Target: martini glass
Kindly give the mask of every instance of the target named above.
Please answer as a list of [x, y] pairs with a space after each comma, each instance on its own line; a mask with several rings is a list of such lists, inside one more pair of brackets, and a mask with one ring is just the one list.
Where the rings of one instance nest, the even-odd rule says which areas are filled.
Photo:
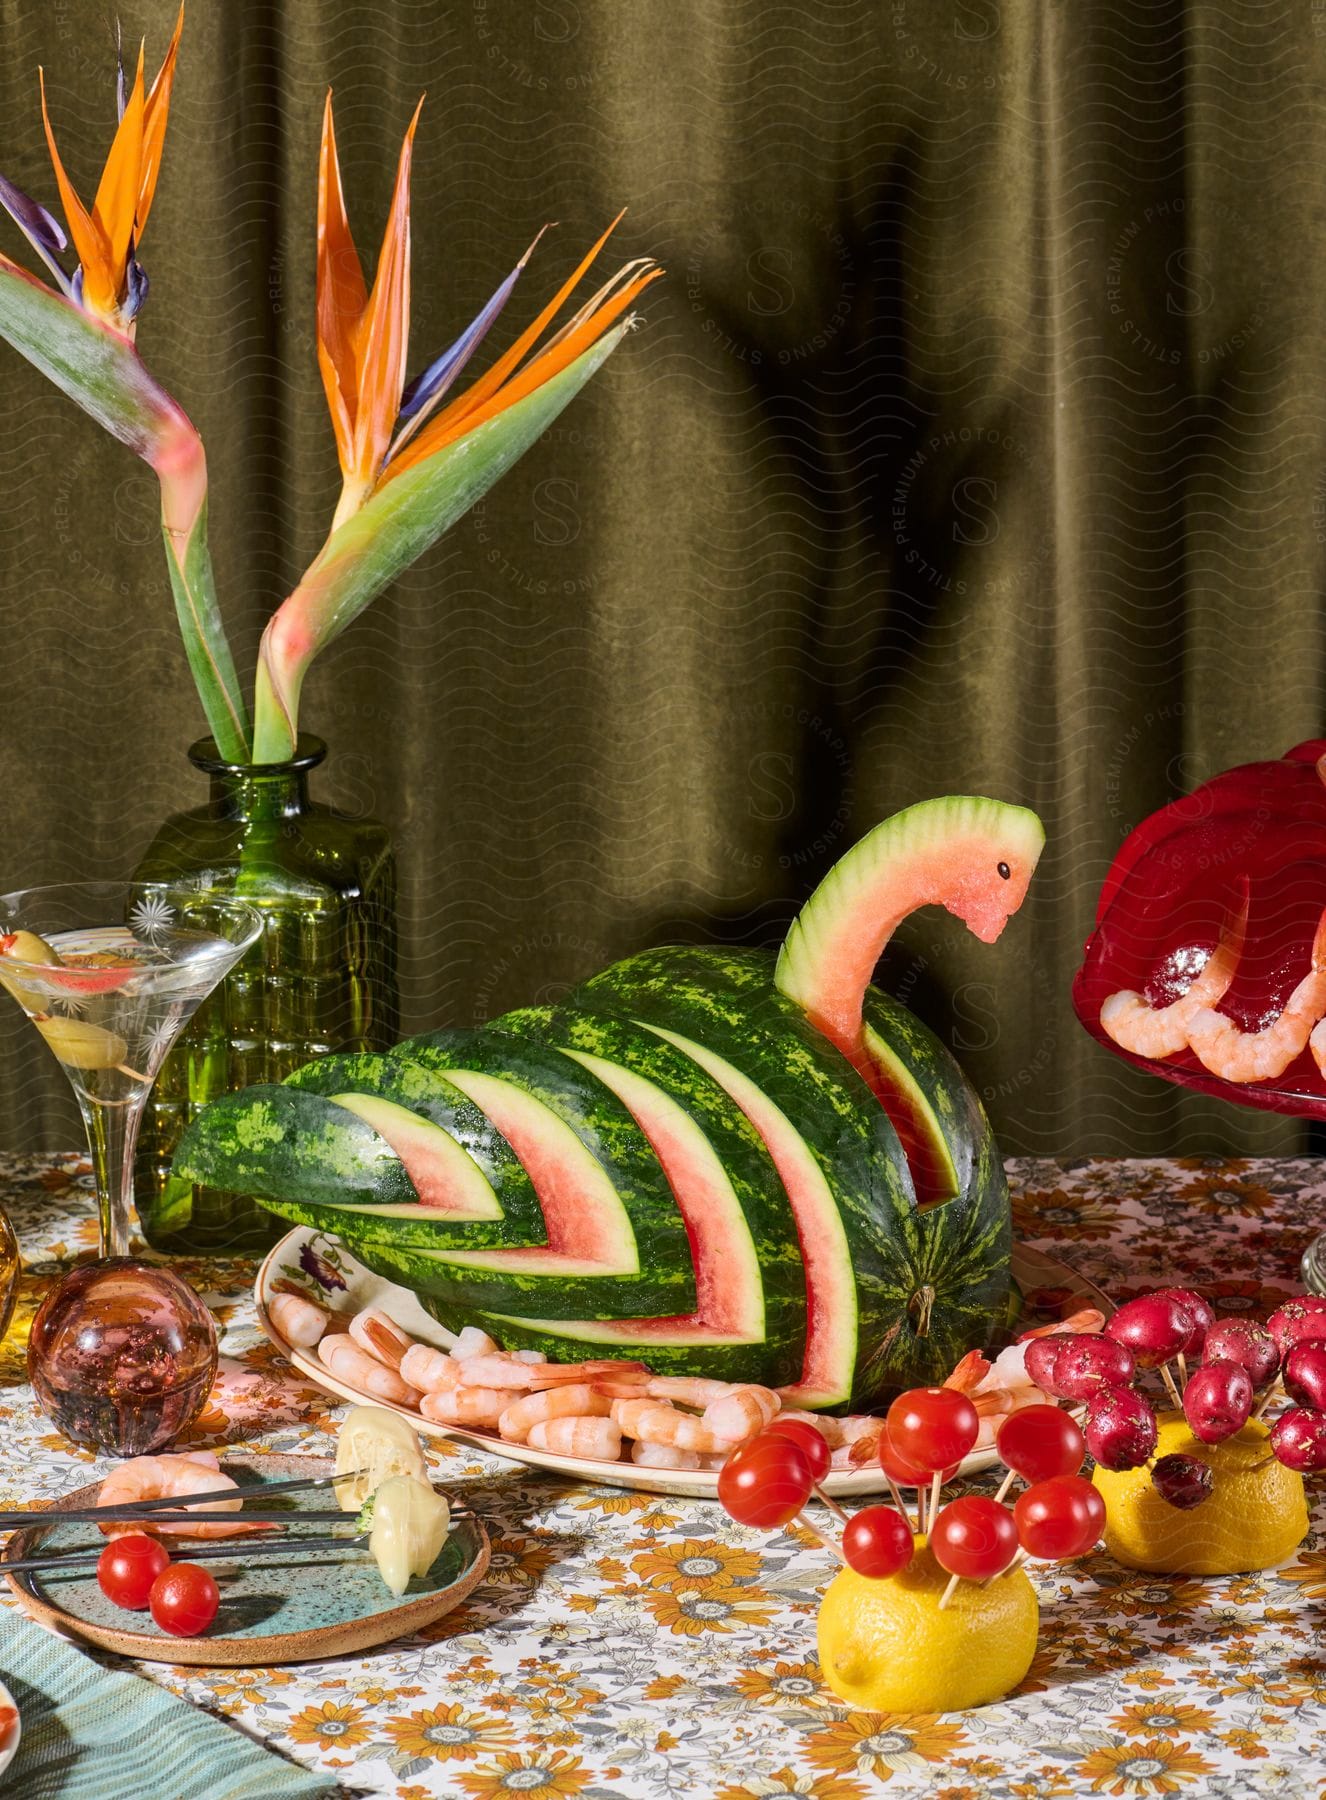
[[199, 885], [176, 884], [168, 901], [159, 890], [130, 883], [69, 883], [0, 894], [0, 985], [15, 999], [69, 1079], [86, 1125], [97, 1188], [101, 1263], [75, 1270], [47, 1295], [33, 1323], [28, 1365], [39, 1400], [68, 1437], [124, 1455], [139, 1454], [168, 1442], [205, 1404], [216, 1362], [216, 1338], [210, 1315], [191, 1288], [172, 1271], [128, 1258], [135, 1141], [154, 1078], [181, 1028], [259, 935], [263, 919], [257, 909]]

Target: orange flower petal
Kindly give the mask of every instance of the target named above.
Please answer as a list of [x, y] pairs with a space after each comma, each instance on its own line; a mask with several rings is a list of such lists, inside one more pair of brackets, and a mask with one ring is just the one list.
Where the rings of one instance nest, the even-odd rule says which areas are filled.
[[160, 170], [162, 153], [170, 105], [177, 56], [184, 20], [184, 7], [181, 3], [171, 42], [145, 102], [143, 126], [143, 138], [136, 212], [135, 243], [140, 243], [151, 207]]
[[367, 303], [367, 290], [347, 218], [336, 147], [331, 91], [325, 102], [319, 169], [317, 245], [317, 342], [319, 363], [343, 471], [348, 471], [353, 463], [354, 428], [358, 405], [358, 371], [354, 343], [355, 330]]
[[143, 51], [141, 47], [133, 86], [104, 167], [92, 211], [92, 217], [105, 239], [118, 298], [133, 232], [138, 200], [143, 144], [144, 105]]
[[555, 345], [546, 349], [485, 402], [456, 418], [441, 414], [411, 442], [389, 466], [387, 476], [394, 476], [467, 433], [528, 395], [564, 369], [595, 342], [635, 300], [645, 287], [662, 275], [664, 270], [653, 268], [628, 283], [599, 311], [559, 337]]
[[379, 256], [371, 296], [354, 332], [357, 367], [359, 371], [359, 402], [355, 422], [354, 473], [369, 481], [376, 475], [394, 432], [406, 375], [410, 304], [410, 179], [413, 141], [423, 102], [421, 98], [402, 142], [392, 203]]
[[440, 441], [449, 441], [456, 433], [449, 429], [463, 417], [483, 407], [517, 366], [559, 310], [593, 262], [624, 214], [623, 208], [564, 284], [531, 325], [485, 375], [433, 420], [428, 431], [414, 441], [416, 450], [433, 430], [438, 432]]
[[69, 233], [83, 268], [83, 294], [88, 303], [104, 313], [113, 311], [116, 303], [120, 270], [112, 271], [109, 246], [99, 225], [83, 206], [66, 174], [59, 155], [49, 117], [44, 85], [44, 71], [39, 69], [39, 78], [44, 128]]

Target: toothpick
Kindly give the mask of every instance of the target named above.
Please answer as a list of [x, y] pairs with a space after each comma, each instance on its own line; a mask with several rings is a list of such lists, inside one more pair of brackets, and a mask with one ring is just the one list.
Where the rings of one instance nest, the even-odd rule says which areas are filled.
[[1183, 1411], [1182, 1398], [1175, 1384], [1167, 1363], [1163, 1363], [1158, 1367], [1176, 1409]]
[[995, 1502], [1002, 1502], [1009, 1491], [1016, 1477], [1016, 1471], [1009, 1469], [994, 1496]]
[[926, 1523], [925, 1496], [923, 1487], [918, 1483], [916, 1502], [917, 1528], [918, 1534], [926, 1535]]
[[816, 1486], [812, 1491], [838, 1520], [840, 1524], [845, 1524], [848, 1518], [847, 1514], [834, 1498], [827, 1493], [821, 1486]]
[[1014, 1557], [1006, 1567], [995, 1575], [987, 1578], [980, 1583], [981, 1588], [989, 1587], [996, 1580], [1018, 1568], [1029, 1559], [1029, 1554], [1025, 1549], [1019, 1548]]
[[846, 1566], [846, 1559], [841, 1546], [825, 1535], [810, 1519], [804, 1511], [795, 1515], [795, 1522], [803, 1528], [842, 1563]]
[[936, 1469], [932, 1476], [930, 1491], [928, 1515], [932, 1524], [938, 1510], [941, 1486], [942, 1471]]
[[960, 1581], [961, 1577], [955, 1574], [950, 1579], [938, 1603], [938, 1610], [945, 1610]]
[[1284, 1389], [1281, 1381], [1277, 1378], [1270, 1386], [1258, 1402], [1251, 1415], [1253, 1420], [1260, 1420], [1270, 1405], [1284, 1394]]
[[1188, 1382], [1189, 1377], [1184, 1353], [1181, 1349], [1177, 1354], [1177, 1361], [1181, 1385], [1185, 1388]]
[[[903, 1519], [911, 1526], [913, 1522], [912, 1512], [905, 1502], [899, 1488], [891, 1476], [885, 1471], [886, 1480], [892, 1500]], [[918, 1514], [915, 1526], [916, 1533], [920, 1534], [921, 1528], [918, 1509]]]

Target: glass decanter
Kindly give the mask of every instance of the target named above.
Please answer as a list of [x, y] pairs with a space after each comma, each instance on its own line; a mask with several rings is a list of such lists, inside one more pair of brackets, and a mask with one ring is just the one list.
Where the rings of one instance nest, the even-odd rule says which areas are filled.
[[69, 1079], [85, 1122], [97, 1185], [101, 1262], [75, 1270], [46, 1296], [33, 1323], [28, 1352], [29, 1372], [40, 1403], [67, 1437], [123, 1455], [141, 1454], [167, 1444], [205, 1404], [216, 1365], [216, 1336], [210, 1313], [178, 1274], [128, 1257], [135, 1143], [145, 1103], [165, 1054], [197, 1007], [256, 939], [262, 926], [258, 910], [233, 898], [194, 896], [178, 906], [134, 883], [70, 883], [0, 895], [0, 985], [16, 1000]]

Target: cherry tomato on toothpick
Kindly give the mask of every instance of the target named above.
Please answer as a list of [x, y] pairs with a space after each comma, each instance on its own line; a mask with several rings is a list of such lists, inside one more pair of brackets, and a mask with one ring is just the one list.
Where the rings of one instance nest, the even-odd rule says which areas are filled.
[[802, 1420], [782, 1420], [775, 1418], [764, 1430], [756, 1441], [771, 1437], [782, 1437], [795, 1444], [802, 1452], [810, 1466], [813, 1480], [818, 1485], [831, 1469], [831, 1454], [824, 1436], [813, 1426]]
[[975, 1407], [967, 1397], [953, 1388], [929, 1387], [909, 1390], [893, 1402], [886, 1417], [887, 1433], [896, 1452], [914, 1467], [930, 1473], [960, 1461], [971, 1451], [979, 1434], [980, 1420]]
[[1038, 1482], [1055, 1476], [1076, 1474], [1080, 1469], [1086, 1450], [1085, 1439], [1079, 1425], [1061, 1408], [1045, 1403], [1018, 1409], [1003, 1421], [996, 1435], [997, 1453], [1006, 1466], [1029, 1482]]
[[97, 1561], [97, 1580], [102, 1591], [113, 1604], [128, 1610], [146, 1610], [154, 1581], [171, 1565], [168, 1552], [157, 1539], [141, 1533], [131, 1533], [112, 1539], [102, 1551]]
[[778, 1436], [763, 1438], [728, 1459], [718, 1476], [718, 1497], [725, 1510], [739, 1524], [766, 1529], [780, 1527], [791, 1521], [806, 1505], [814, 1485], [811, 1468], [800, 1448], [787, 1437]]
[[849, 1518], [843, 1529], [842, 1548], [847, 1563], [857, 1574], [878, 1579], [890, 1577], [910, 1562], [914, 1551], [912, 1527], [892, 1506], [876, 1505], [860, 1510]]
[[[886, 1425], [881, 1432], [877, 1454], [882, 1469], [897, 1486], [918, 1488], [931, 1486], [933, 1471], [918, 1467], [900, 1455], [890, 1436]], [[940, 1472], [941, 1486], [956, 1476], [961, 1464], [955, 1462]]]
[[150, 1603], [151, 1616], [160, 1629], [174, 1636], [193, 1637], [205, 1631], [215, 1618], [219, 1607], [219, 1588], [210, 1574], [198, 1564], [181, 1563], [172, 1565], [159, 1575], [151, 1588]]
[[1016, 1500], [1013, 1513], [1018, 1540], [1030, 1556], [1049, 1561], [1071, 1560], [1086, 1554], [1099, 1539], [1105, 1523], [1106, 1509], [1101, 1495], [1091, 1482], [1076, 1474], [1065, 1474], [1043, 1480], [1026, 1489]]
[[975, 1580], [982, 1580], [1003, 1573], [1014, 1559], [1019, 1546], [1018, 1532], [1013, 1516], [1005, 1506], [988, 1496], [968, 1495], [953, 1501], [938, 1512], [929, 1533], [929, 1546], [936, 1560], [949, 1574]]

